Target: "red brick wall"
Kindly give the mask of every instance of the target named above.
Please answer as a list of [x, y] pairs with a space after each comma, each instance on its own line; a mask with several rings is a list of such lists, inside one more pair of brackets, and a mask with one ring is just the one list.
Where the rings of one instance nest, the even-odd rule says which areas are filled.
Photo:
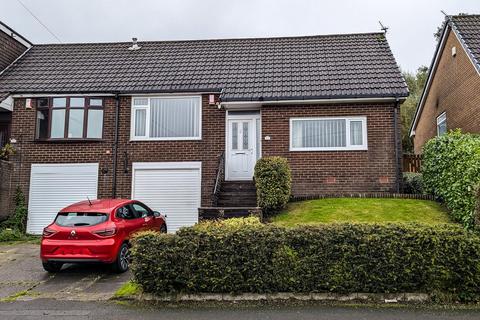
[[[296, 196], [304, 196], [320, 194], [366, 192], [394, 192], [396, 180], [396, 167], [394, 147], [393, 118], [394, 110], [393, 105], [376, 105], [332, 105], [310, 106], [262, 106], [262, 137], [270, 136], [271, 140], [262, 140], [262, 152], [264, 156], [282, 156], [288, 158], [292, 171], [293, 178], [292, 193]], [[368, 146], [368, 151], [289, 151], [289, 118], [294, 117], [311, 117], [314, 116], [367, 116]]]
[[[130, 198], [131, 191], [132, 162], [192, 161], [202, 161], [202, 206], [211, 205], [211, 194], [213, 189], [219, 155], [224, 150], [225, 140], [225, 111], [213, 106], [208, 105], [208, 96], [204, 96], [202, 110], [202, 141], [130, 141], [130, 119], [131, 101], [130, 97], [121, 97], [117, 177], [117, 197]], [[115, 98], [106, 98], [106, 103], [104, 115], [104, 140], [100, 142], [34, 142], [35, 122], [35, 109], [25, 109], [25, 99], [19, 99], [15, 101], [12, 123], [12, 138], [17, 140], [15, 146], [19, 152], [13, 157], [16, 164], [15, 183], [21, 186], [28, 197], [31, 163], [78, 163], [99, 162], [99, 176], [98, 197], [112, 197], [114, 124], [115, 114]], [[127, 172], [125, 172], [125, 151], [127, 155]]]
[[[262, 140], [262, 155], [280, 155], [289, 159], [293, 172], [293, 193], [298, 196], [329, 193], [378, 192], [390, 192], [396, 189], [393, 124], [393, 104], [387, 105], [368, 105], [279, 106], [262, 106], [262, 136], [271, 136], [271, 141]], [[219, 155], [225, 150], [225, 110], [220, 110], [215, 106], [208, 105], [208, 95], [203, 97], [202, 122], [202, 141], [130, 141], [130, 119], [131, 101], [130, 97], [121, 97], [117, 177], [117, 197], [131, 197], [132, 162], [195, 161], [202, 161], [202, 206], [211, 206], [211, 194], [213, 189]], [[35, 110], [26, 108], [24, 99], [15, 99], [12, 123], [12, 138], [17, 140], [15, 146], [18, 151], [13, 160], [15, 164], [14, 185], [20, 185], [28, 197], [31, 163], [81, 163], [98, 162], [100, 167], [98, 193], [98, 197], [112, 197], [112, 180], [115, 104], [115, 98], [106, 98], [104, 118], [104, 140], [99, 142], [34, 142], [35, 122]], [[289, 152], [289, 118], [301, 116], [367, 116], [368, 138], [368, 151], [304, 152]]]
[[[421, 115], [415, 131], [414, 144], [414, 150], [416, 154], [421, 154], [423, 146], [427, 141], [437, 135], [436, 118], [445, 111], [446, 113], [448, 130], [460, 128], [465, 132], [480, 133], [480, 76], [453, 32], [449, 32], [444, 49], [441, 55], [437, 70], [435, 74]], [[457, 53], [455, 57], [452, 56], [452, 47], [456, 47]]]
[[8, 66], [26, 50], [27, 48], [13, 38], [9, 35], [1, 31], [0, 32], [0, 71], [4, 69]]

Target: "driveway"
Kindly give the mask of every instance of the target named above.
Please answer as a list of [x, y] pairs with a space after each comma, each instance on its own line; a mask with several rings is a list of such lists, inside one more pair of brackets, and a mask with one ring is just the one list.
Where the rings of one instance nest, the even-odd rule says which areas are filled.
[[0, 300], [28, 300], [44, 298], [67, 300], [108, 300], [122, 284], [130, 279], [130, 273], [116, 274], [109, 272], [108, 266], [96, 265], [66, 265], [59, 274], [49, 274], [43, 270], [39, 256], [39, 245], [26, 243], [9, 245], [0, 245]]

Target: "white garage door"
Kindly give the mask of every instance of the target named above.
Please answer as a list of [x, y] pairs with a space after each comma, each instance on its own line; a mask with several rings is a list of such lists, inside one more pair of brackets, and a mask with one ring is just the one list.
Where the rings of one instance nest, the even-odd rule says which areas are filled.
[[201, 203], [201, 162], [166, 162], [164, 163], [133, 163], [132, 198], [143, 202], [153, 209], [167, 215], [167, 228], [169, 232], [176, 232], [180, 227], [193, 225], [198, 222], [198, 209]]
[[43, 228], [51, 223], [56, 215], [62, 208], [79, 201], [88, 199], [97, 199], [98, 173], [98, 163], [90, 163], [88, 164], [32, 164], [31, 171], [28, 213], [27, 232], [34, 234], [42, 234]]

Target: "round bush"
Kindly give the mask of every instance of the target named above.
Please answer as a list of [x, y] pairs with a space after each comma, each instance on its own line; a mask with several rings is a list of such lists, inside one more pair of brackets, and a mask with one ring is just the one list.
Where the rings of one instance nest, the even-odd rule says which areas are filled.
[[264, 157], [258, 160], [255, 167], [254, 175], [257, 192], [257, 202], [259, 207], [262, 207], [264, 213], [268, 214], [284, 208], [290, 198], [291, 190], [291, 171], [287, 159], [275, 156], [276, 157]]
[[403, 189], [404, 193], [409, 194], [423, 194], [424, 192], [423, 183], [423, 179], [422, 174], [418, 173], [405, 172], [403, 175]]

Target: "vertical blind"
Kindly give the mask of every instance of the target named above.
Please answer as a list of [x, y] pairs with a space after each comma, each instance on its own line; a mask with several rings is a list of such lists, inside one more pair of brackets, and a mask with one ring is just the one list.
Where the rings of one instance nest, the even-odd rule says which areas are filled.
[[[147, 135], [150, 138], [195, 138], [200, 137], [200, 128], [201, 106], [200, 99], [188, 97], [181, 97], [179, 98], [160, 98], [140, 99], [135, 99], [134, 104], [135, 111], [134, 130], [134, 135], [139, 137]], [[149, 125], [148, 133], [146, 127], [147, 121]]]
[[342, 119], [334, 119], [332, 120], [299, 120], [293, 122], [293, 147], [300, 148], [345, 147], [346, 145], [346, 120]]

